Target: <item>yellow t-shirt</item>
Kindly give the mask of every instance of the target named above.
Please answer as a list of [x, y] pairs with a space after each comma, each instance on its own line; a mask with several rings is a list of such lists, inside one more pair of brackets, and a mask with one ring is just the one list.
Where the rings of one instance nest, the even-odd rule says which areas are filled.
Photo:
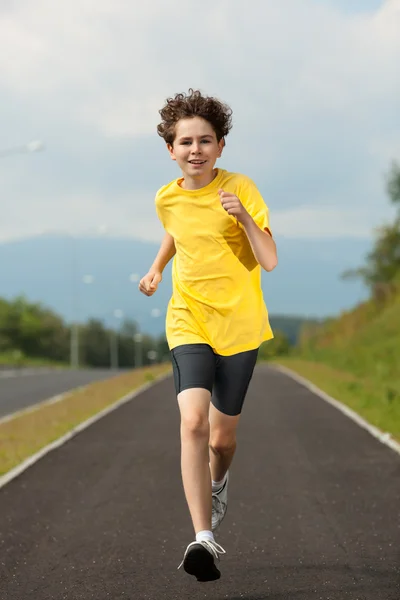
[[210, 345], [215, 353], [226, 356], [258, 348], [262, 342], [273, 337], [261, 288], [261, 268], [254, 256], [243, 226], [222, 207], [218, 191], [222, 189], [236, 195], [261, 229], [269, 228], [268, 208], [253, 181], [246, 176], [218, 169], [217, 175], [211, 183], [199, 190], [186, 190], [181, 187], [182, 178], [173, 181], [159, 190], [156, 196], [156, 211], [165, 229], [175, 240], [176, 253], [172, 269], [173, 293], [168, 306], [166, 322], [166, 332], [169, 349], [191, 343], [205, 343]]

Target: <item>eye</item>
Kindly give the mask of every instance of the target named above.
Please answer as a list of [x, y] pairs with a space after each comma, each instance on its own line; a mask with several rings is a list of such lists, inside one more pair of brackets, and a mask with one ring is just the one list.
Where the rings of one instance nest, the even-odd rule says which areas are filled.
[[202, 144], [203, 143], [207, 144], [210, 143], [210, 140], [206, 139], [202, 140]]

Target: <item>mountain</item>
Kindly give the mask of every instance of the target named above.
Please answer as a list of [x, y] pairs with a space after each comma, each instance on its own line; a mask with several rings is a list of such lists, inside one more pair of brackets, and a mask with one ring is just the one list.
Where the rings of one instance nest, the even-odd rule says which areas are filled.
[[[0, 244], [0, 296], [9, 299], [22, 294], [30, 301], [38, 301], [53, 309], [68, 321], [76, 318], [83, 321], [91, 317], [99, 318], [109, 325], [117, 326], [118, 320], [114, 314], [115, 309], [123, 311], [124, 316], [136, 320], [142, 330], [154, 334], [163, 333], [165, 312], [171, 292], [171, 265], [166, 268], [161, 286], [152, 299], [139, 294], [137, 281], [130, 281], [131, 274], [142, 276], [151, 264], [158, 250], [158, 244], [134, 239], [74, 237], [63, 235], [46, 235]], [[282, 238], [277, 240], [279, 260], [278, 268], [273, 273], [263, 273], [263, 290], [273, 326], [277, 327], [281, 317], [292, 317], [290, 323], [285, 319], [288, 333], [292, 339], [299, 324], [304, 318], [323, 318], [349, 308], [366, 298], [367, 293], [360, 283], [344, 283], [339, 277], [342, 271], [360, 264], [371, 243], [367, 240], [350, 239], [328, 240], [297, 240]]]

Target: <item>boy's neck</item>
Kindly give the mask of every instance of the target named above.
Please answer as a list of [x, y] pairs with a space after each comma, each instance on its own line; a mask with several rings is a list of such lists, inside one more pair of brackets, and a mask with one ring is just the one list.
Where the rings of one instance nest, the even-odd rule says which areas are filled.
[[205, 187], [211, 183], [214, 180], [218, 173], [218, 169], [216, 167], [211, 173], [201, 178], [193, 178], [183, 175], [183, 179], [181, 183], [181, 188], [189, 190], [197, 190]]

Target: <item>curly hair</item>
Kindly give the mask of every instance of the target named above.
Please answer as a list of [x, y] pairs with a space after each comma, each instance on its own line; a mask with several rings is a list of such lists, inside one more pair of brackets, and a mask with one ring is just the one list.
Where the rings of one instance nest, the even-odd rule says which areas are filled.
[[159, 112], [163, 121], [157, 127], [158, 134], [163, 138], [166, 143], [173, 144], [175, 137], [175, 126], [180, 119], [186, 118], [201, 117], [210, 123], [215, 132], [218, 142], [228, 134], [232, 126], [232, 111], [230, 107], [213, 97], [207, 96], [203, 96], [199, 90], [194, 91], [191, 87], [188, 94], [178, 93], [172, 98], [168, 98], [163, 108]]

